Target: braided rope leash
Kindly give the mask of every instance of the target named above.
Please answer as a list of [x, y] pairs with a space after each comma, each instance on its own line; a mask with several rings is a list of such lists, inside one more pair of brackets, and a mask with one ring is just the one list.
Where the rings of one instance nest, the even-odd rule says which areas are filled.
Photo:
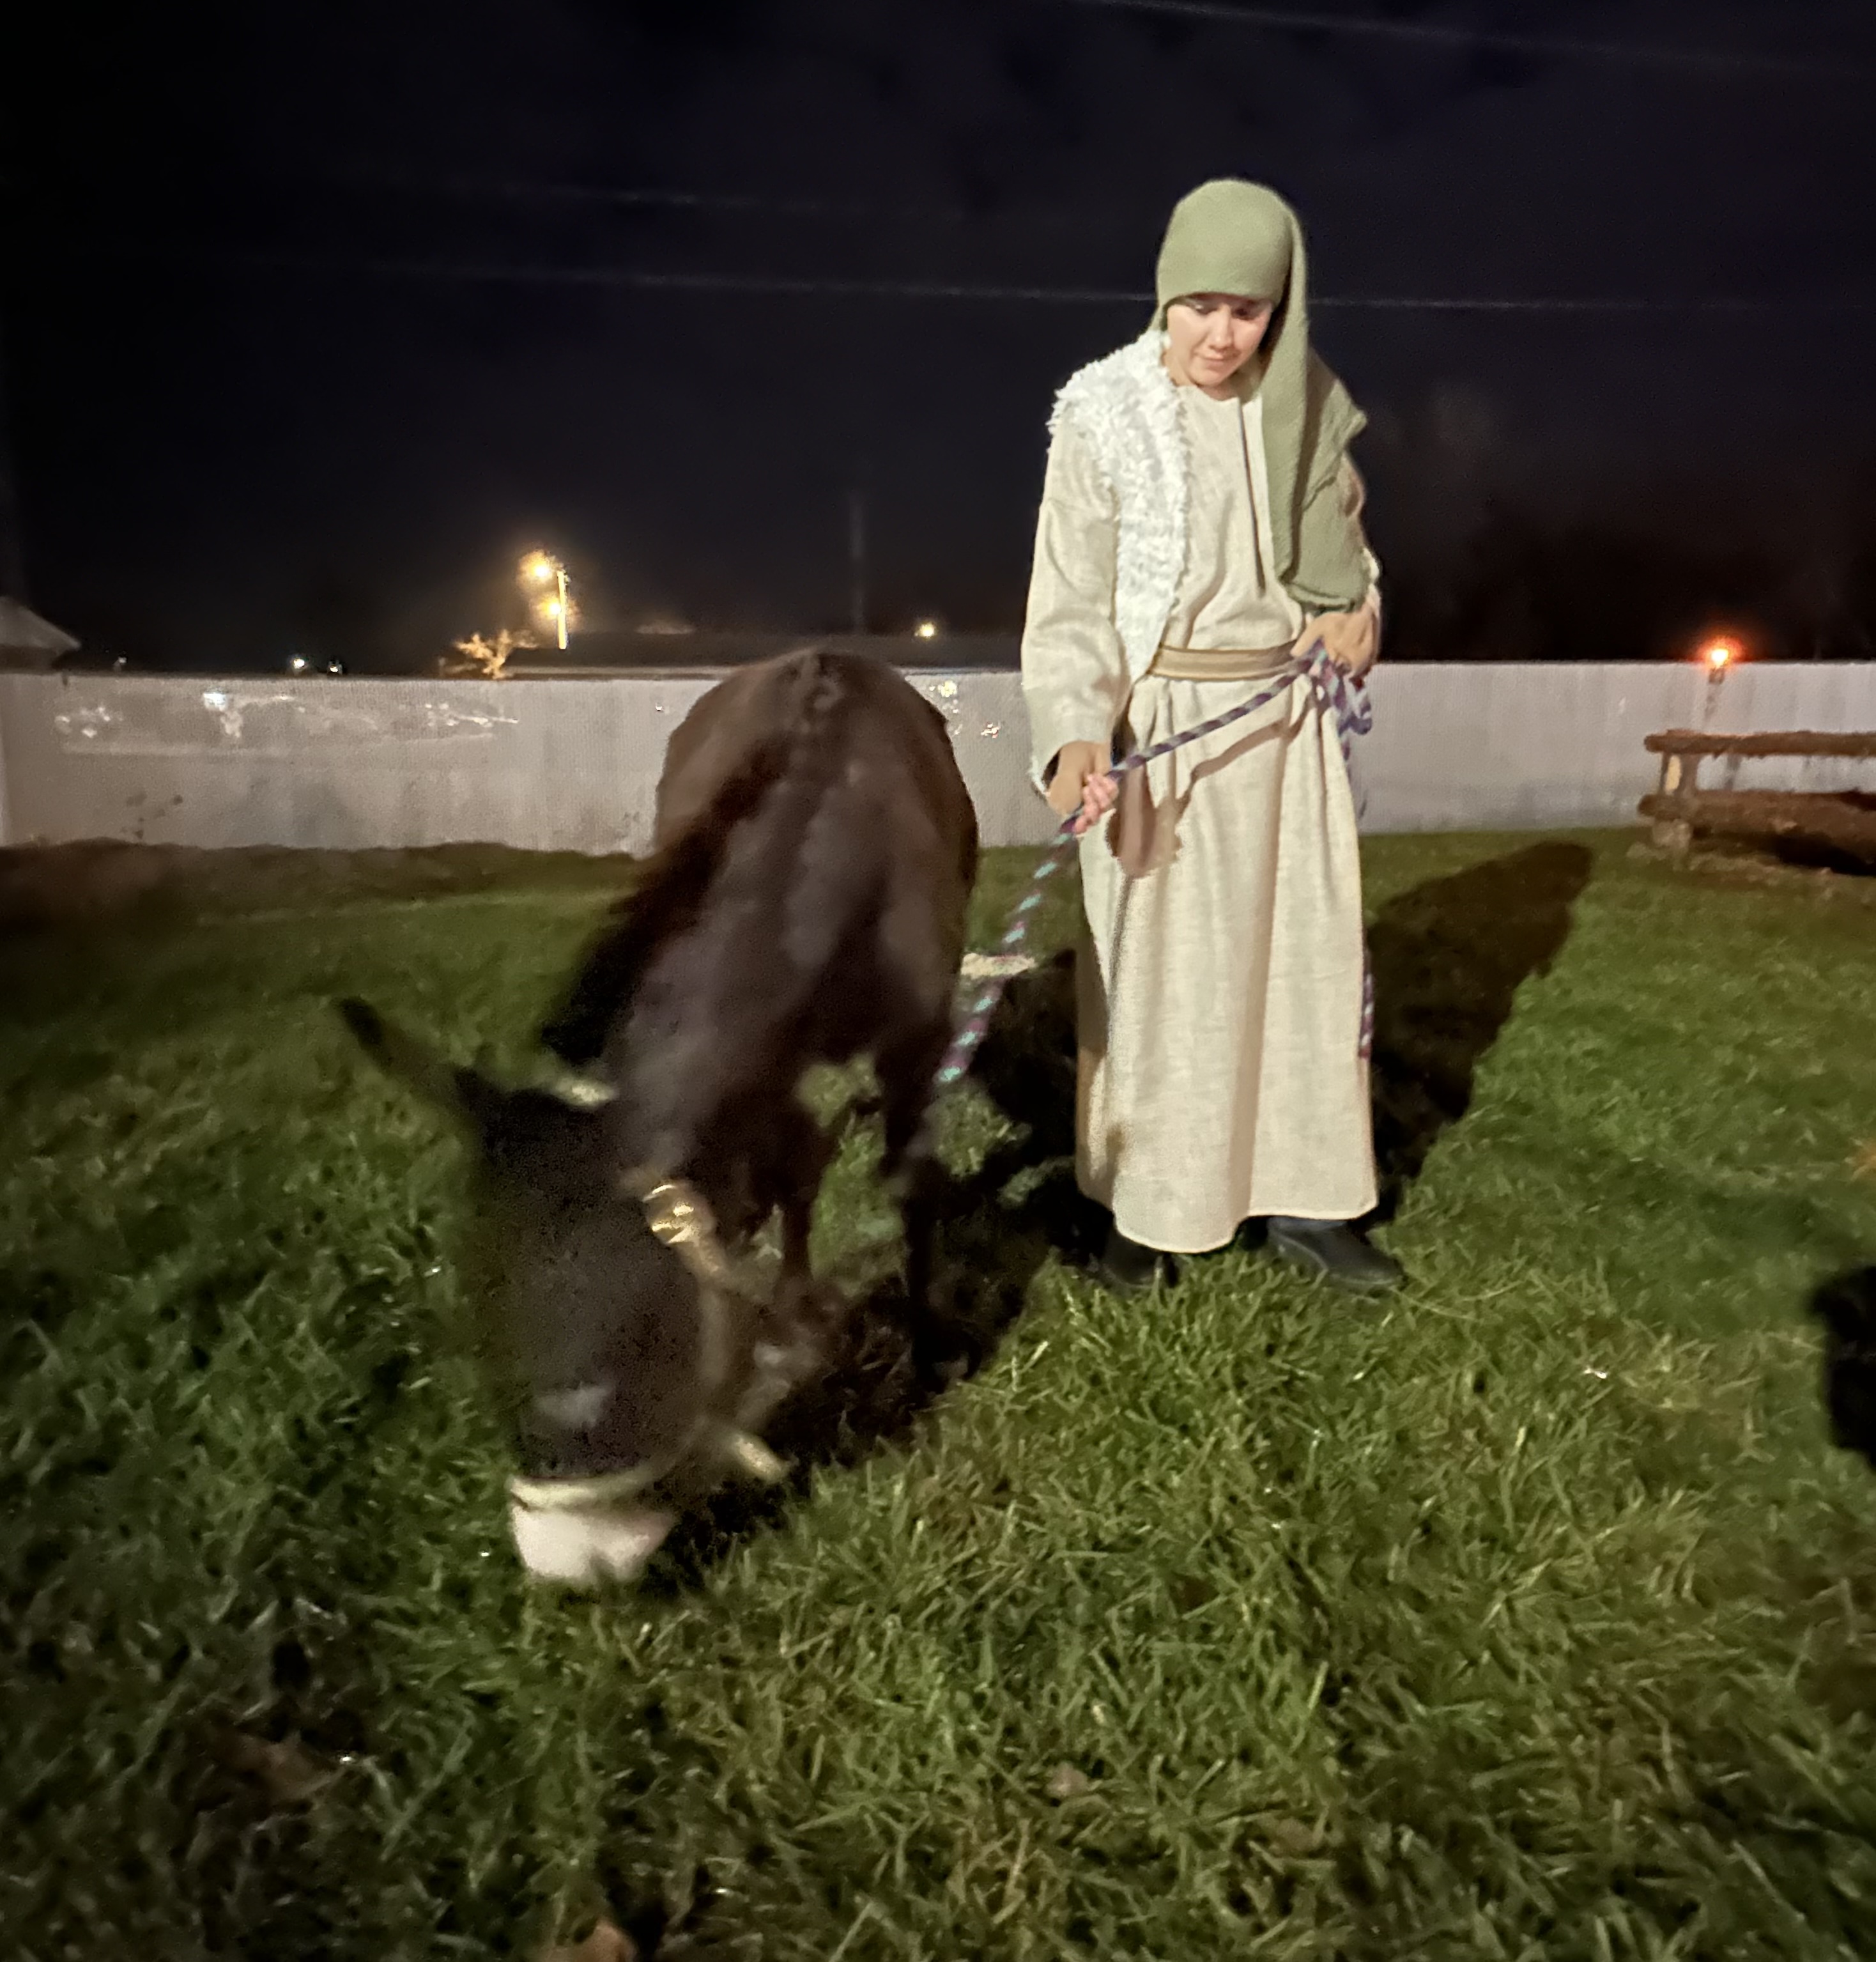
[[[1334, 718], [1345, 765], [1352, 764], [1354, 739], [1371, 729], [1372, 714], [1365, 690], [1329, 660], [1318, 642], [1310, 655], [1293, 662], [1271, 682], [1234, 708], [1122, 760], [1108, 773], [1116, 779], [1236, 722], [1275, 700], [1298, 679], [1306, 679], [1315, 698]], [[934, 1092], [949, 1088], [964, 1077], [984, 1039], [1009, 976], [1027, 939], [1047, 882], [1067, 859], [1069, 848], [1078, 842], [1080, 811], [1064, 820], [1011, 915], [1008, 925], [989, 963], [991, 972], [972, 1000], [934, 1077]], [[1364, 950], [1361, 1055], [1365, 1061], [1371, 1053], [1374, 1020], [1374, 980]]]

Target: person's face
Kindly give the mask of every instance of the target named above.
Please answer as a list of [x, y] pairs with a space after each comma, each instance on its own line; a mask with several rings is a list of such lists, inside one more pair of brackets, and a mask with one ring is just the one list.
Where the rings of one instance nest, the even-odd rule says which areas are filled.
[[1273, 310], [1270, 302], [1239, 296], [1196, 293], [1173, 302], [1167, 308], [1167, 364], [1175, 379], [1210, 391], [1223, 389], [1258, 350], [1268, 327]]

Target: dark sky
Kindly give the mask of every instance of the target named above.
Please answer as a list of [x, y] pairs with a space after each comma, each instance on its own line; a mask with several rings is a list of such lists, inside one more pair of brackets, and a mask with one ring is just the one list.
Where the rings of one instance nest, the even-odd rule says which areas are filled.
[[[419, 664], [456, 634], [496, 623], [519, 549], [540, 541], [566, 553], [598, 619], [670, 609], [704, 624], [809, 629], [845, 622], [849, 487], [866, 484], [874, 625], [932, 610], [960, 627], [1013, 627], [1019, 617], [1051, 392], [1077, 365], [1137, 332], [1144, 310], [1124, 300], [737, 290], [735, 280], [1142, 292], [1170, 202], [1210, 174], [1263, 178], [1297, 203], [1310, 229], [1319, 344], [1368, 410], [1373, 529], [1391, 564], [1433, 566], [1494, 498], [1536, 513], [1800, 536], [1843, 522], [1842, 484], [1876, 462], [1876, 205], [1865, 104], [1876, 65], [1876, 11], [1862, 0], [1315, 5], [1291, 9], [1061, 0], [726, 0], [607, 7], [557, 0], [263, 5], [139, 10], [129, 27], [69, 8], [14, 74], [34, 77], [12, 146], [5, 324], [14, 449], [33, 600], [91, 641], [168, 663], [271, 662], [301, 644], [371, 664]], [[1399, 299], [1632, 302], [1629, 311], [1396, 308]], [[726, 289], [635, 285], [644, 273], [723, 276]], [[588, 194], [607, 190], [694, 195], [663, 205]]]

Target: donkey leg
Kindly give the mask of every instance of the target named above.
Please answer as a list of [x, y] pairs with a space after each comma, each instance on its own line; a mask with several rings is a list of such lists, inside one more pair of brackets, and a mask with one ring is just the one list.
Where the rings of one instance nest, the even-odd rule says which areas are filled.
[[770, 1190], [780, 1216], [782, 1231], [782, 1276], [785, 1286], [802, 1286], [812, 1278], [809, 1246], [814, 1203], [835, 1148], [833, 1141], [807, 1110], [791, 1098], [772, 1116], [768, 1156]]
[[838, 1295], [815, 1282], [809, 1251], [813, 1208], [825, 1171], [835, 1152], [834, 1142], [803, 1107], [790, 1099], [761, 1114], [765, 1147], [761, 1164], [764, 1213], [773, 1209], [780, 1216], [781, 1265], [763, 1321], [763, 1340], [779, 1367], [793, 1381], [822, 1367], [841, 1320]]
[[885, 1113], [882, 1172], [898, 1192], [906, 1248], [906, 1290], [912, 1315], [920, 1326], [931, 1292], [937, 1222], [947, 1175], [936, 1151], [932, 1123], [933, 1080], [950, 1040], [949, 1019], [920, 1031], [917, 1037], [881, 1054], [877, 1064]]

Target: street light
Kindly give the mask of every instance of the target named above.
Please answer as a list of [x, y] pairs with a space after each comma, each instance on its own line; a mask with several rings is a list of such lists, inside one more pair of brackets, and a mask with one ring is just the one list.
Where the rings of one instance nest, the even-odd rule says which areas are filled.
[[914, 629], [914, 637], [924, 640], [932, 640], [936, 637], [940, 630], [936, 622], [929, 618], [918, 621]]
[[531, 551], [520, 561], [519, 580], [524, 590], [532, 593], [536, 611], [555, 627], [559, 649], [566, 650], [572, 610], [566, 571], [560, 561], [544, 551]]
[[1710, 725], [1720, 702], [1724, 682], [1729, 671], [1741, 657], [1743, 650], [1739, 640], [1728, 634], [1711, 635], [1700, 647], [1697, 658], [1705, 671], [1707, 683], [1702, 713], [1702, 726]]

